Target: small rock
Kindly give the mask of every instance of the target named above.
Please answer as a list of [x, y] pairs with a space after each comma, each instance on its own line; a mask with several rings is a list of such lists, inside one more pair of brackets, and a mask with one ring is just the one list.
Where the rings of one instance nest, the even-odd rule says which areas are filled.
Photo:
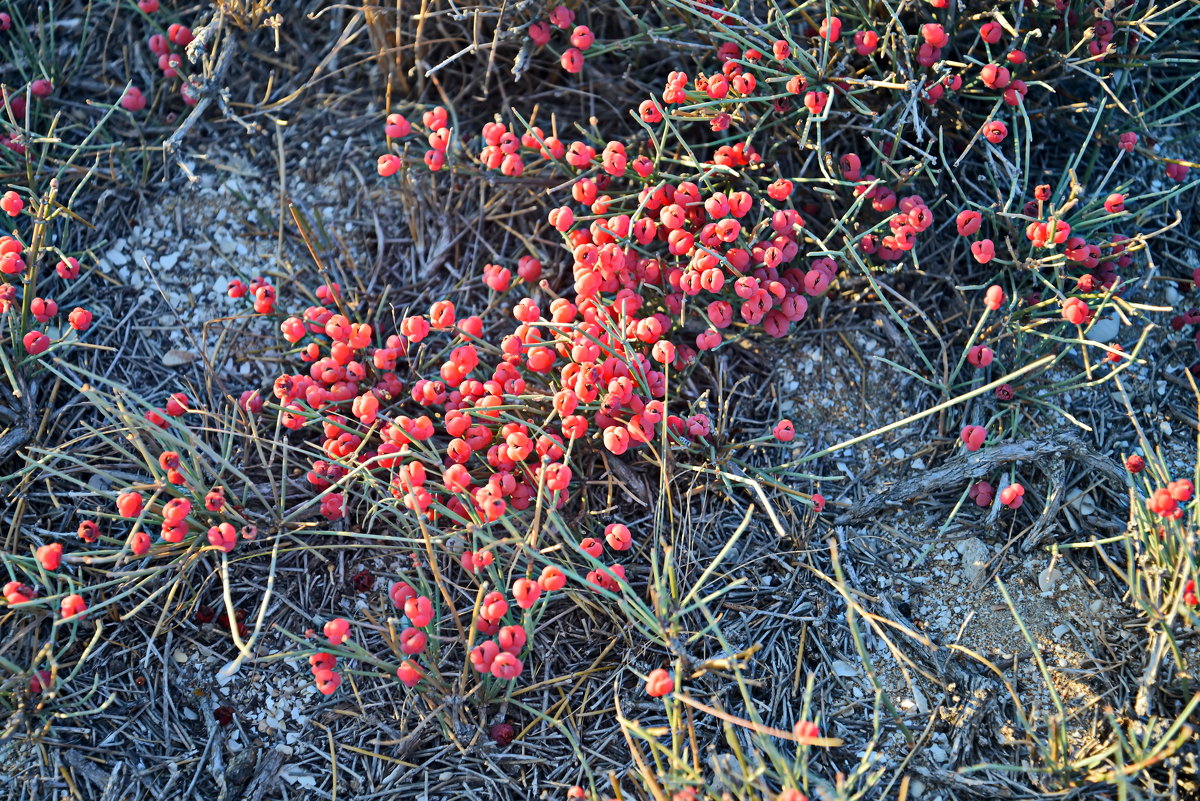
[[918, 686], [914, 683], [912, 687], [913, 694], [918, 710], [923, 714], [929, 714], [929, 706], [928, 701]]
[[105, 253], [105, 259], [111, 264], [115, 266], [120, 267], [128, 264], [131, 258], [123, 252], [126, 242], [123, 238], [117, 240], [109, 250]]
[[1077, 488], [1068, 493], [1067, 498], [1067, 503], [1085, 517], [1093, 515], [1096, 510], [1096, 506], [1089, 493]]
[[969, 583], [975, 581], [986, 568], [990, 558], [990, 554], [986, 545], [978, 537], [971, 537], [956, 543], [956, 547], [962, 558], [962, 566], [961, 570], [963, 578]]
[[316, 787], [316, 779], [297, 765], [289, 763], [282, 768], [279, 773], [279, 777], [289, 784], [308, 789], [312, 789]]
[[1041, 591], [1047, 593], [1052, 591], [1062, 575], [1059, 570], [1048, 567], [1038, 574], [1038, 584]]
[[843, 660], [836, 660], [831, 664], [835, 675], [842, 677], [851, 677], [859, 675], [859, 671], [857, 667]]
[[169, 367], [177, 367], [187, 365], [196, 359], [197, 355], [190, 351], [179, 349], [172, 349], [163, 354], [162, 359], [162, 365]]
[[216, 673], [216, 679], [218, 684], [223, 687], [231, 681], [240, 668], [240, 664], [236, 661], [230, 661]]

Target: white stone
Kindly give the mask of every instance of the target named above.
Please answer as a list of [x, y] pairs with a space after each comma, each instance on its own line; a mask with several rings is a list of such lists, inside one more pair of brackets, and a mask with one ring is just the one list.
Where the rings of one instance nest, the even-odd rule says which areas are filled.
[[1049, 567], [1040, 572], [1038, 576], [1038, 583], [1040, 590], [1044, 593], [1048, 593], [1052, 591], [1062, 574], [1056, 569]]
[[126, 245], [126, 240], [122, 238], [114, 242], [111, 248], [106, 252], [105, 257], [111, 264], [119, 267], [128, 264], [130, 260], [128, 255], [123, 252]]
[[962, 576], [968, 582], [974, 582], [985, 569], [990, 559], [990, 553], [986, 545], [977, 537], [971, 537], [956, 543], [956, 548], [962, 558]]
[[835, 660], [832, 665], [835, 675], [842, 677], [851, 677], [859, 675], [859, 671], [857, 667], [843, 660]]
[[230, 682], [240, 669], [240, 664], [236, 659], [229, 662], [216, 673], [216, 679], [219, 685], [223, 687]]

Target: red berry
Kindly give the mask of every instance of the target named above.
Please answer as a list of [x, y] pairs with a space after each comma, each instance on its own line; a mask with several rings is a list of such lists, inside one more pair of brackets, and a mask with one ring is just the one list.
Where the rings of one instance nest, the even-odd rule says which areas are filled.
[[646, 683], [646, 693], [652, 697], [661, 697], [669, 694], [674, 691], [675, 687], [674, 680], [666, 669], [659, 668], [652, 671], [647, 678]]
[[9, 215], [14, 217], [18, 215], [24, 207], [24, 201], [18, 193], [10, 190], [4, 193], [0, 198], [0, 209]]
[[38, 355], [45, 352], [49, 348], [51, 343], [49, 337], [37, 330], [31, 330], [22, 337], [22, 342], [25, 349], [30, 355]]
[[490, 736], [498, 745], [505, 746], [509, 745], [515, 737], [515, 728], [511, 723], [505, 722], [500, 722], [493, 725], [488, 732]]

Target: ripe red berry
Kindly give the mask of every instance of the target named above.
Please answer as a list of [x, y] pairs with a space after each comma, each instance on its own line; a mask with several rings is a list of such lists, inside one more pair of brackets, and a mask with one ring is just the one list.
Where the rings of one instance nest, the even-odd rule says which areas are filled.
[[1071, 297], [1064, 302], [1062, 312], [1064, 319], [1076, 325], [1083, 325], [1089, 320], [1091, 313], [1090, 309], [1086, 303], [1079, 298]]
[[581, 51], [585, 51], [590, 48], [595, 39], [594, 35], [587, 26], [581, 25], [574, 28], [570, 40], [572, 45]]
[[573, 25], [575, 17], [575, 12], [562, 4], [553, 8], [549, 14], [549, 20], [551, 24], [565, 31]]
[[217, 526], [210, 527], [208, 531], [208, 541], [214, 547], [226, 553], [231, 552], [235, 548], [237, 540], [237, 532], [233, 525], [227, 522], [223, 522]]
[[71, 327], [78, 331], [86, 331], [91, 325], [93, 318], [93, 313], [80, 307], [76, 307], [68, 316], [68, 321]]
[[969, 490], [968, 495], [979, 507], [986, 507], [991, 505], [995, 496], [995, 490], [992, 484], [985, 480], [981, 480], [973, 485]]
[[675, 687], [673, 679], [667, 670], [660, 668], [652, 671], [648, 676], [646, 682], [646, 693], [652, 697], [661, 697], [669, 694], [674, 691]]
[[960, 434], [960, 438], [965, 445], [967, 450], [972, 452], [977, 451], [982, 447], [986, 439], [987, 435], [986, 429], [982, 426], [976, 425], [968, 425], [963, 428]]
[[323, 630], [330, 643], [334, 645], [339, 645], [348, 637], [350, 629], [350, 622], [342, 618], [336, 618], [325, 623]]
[[1018, 509], [1022, 504], [1025, 491], [1023, 485], [1016, 483], [1012, 483], [1002, 489], [999, 496], [1001, 503], [1011, 509]]
[[[609, 523], [605, 530], [605, 540], [611, 548], [617, 551], [624, 551], [632, 548], [632, 535], [629, 529], [626, 525], [619, 523]], [[595, 557], [599, 554], [593, 554]]]
[[994, 257], [994, 244], [991, 239], [982, 239], [971, 244], [970, 250], [975, 261], [981, 264], [988, 264]]
[[824, 18], [821, 23], [818, 32], [820, 37], [830, 42], [837, 42], [840, 38], [842, 30], [842, 23], [839, 17], [834, 16]]
[[43, 568], [49, 571], [57, 570], [61, 563], [63, 551], [63, 546], [59, 543], [49, 543], [38, 548], [35, 553], [36, 558]]
[[9, 215], [14, 217], [20, 214], [24, 206], [24, 201], [18, 193], [10, 190], [4, 193], [0, 198], [0, 209]]
[[800, 720], [793, 727], [793, 734], [799, 742], [803, 743], [820, 737], [820, 731], [818, 726], [815, 722]]
[[122, 517], [129, 518], [137, 518], [141, 513], [144, 505], [144, 501], [142, 495], [135, 491], [130, 490], [121, 493], [117, 498], [116, 503], [118, 510]]
[[1006, 301], [1006, 297], [1002, 288], [996, 284], [988, 287], [985, 296], [985, 306], [990, 310], [995, 311], [1001, 308]]
[[994, 144], [999, 144], [1003, 142], [1008, 134], [1007, 126], [1001, 121], [993, 121], [986, 122], [982, 130], [984, 137], [990, 142]]
[[34, 599], [38, 595], [33, 588], [14, 580], [6, 583], [3, 588], [2, 593], [7, 603], [11, 605], [26, 603]]
[[493, 725], [489, 730], [489, 734], [493, 741], [502, 746], [506, 746], [510, 744], [515, 736], [515, 728], [511, 723], [505, 722], [500, 722]]
[[523, 663], [518, 657], [511, 653], [502, 651], [496, 655], [491, 664], [490, 672], [495, 678], [510, 680], [515, 679], [520, 676], [523, 669]]
[[193, 35], [188, 27], [178, 23], [173, 23], [168, 28], [168, 37], [170, 41], [182, 47], [186, 47], [193, 39]]
[[394, 154], [385, 154], [378, 157], [377, 170], [378, 174], [383, 177], [389, 177], [398, 172], [403, 163], [400, 157]]
[[968, 350], [967, 358], [968, 362], [974, 366], [979, 368], [983, 368], [989, 366], [993, 360], [994, 356], [992, 349], [981, 345], [976, 345]]
[[314, 680], [318, 690], [323, 695], [330, 695], [336, 691], [342, 680], [341, 675], [331, 670], [325, 669], [314, 671]]
[[969, 236], [978, 231], [982, 222], [982, 216], [979, 212], [970, 210], [964, 210], [957, 215], [956, 224], [959, 235], [964, 236]]
[[856, 52], [863, 57], [871, 54], [878, 48], [879, 36], [873, 31], [868, 30], [857, 32], [854, 37], [854, 41]]
[[82, 617], [87, 610], [87, 606], [82, 596], [74, 593], [63, 598], [60, 606], [62, 618]]
[[77, 532], [80, 539], [87, 543], [93, 543], [97, 541], [100, 535], [99, 525], [94, 521], [90, 520], [82, 520], [78, 527]]
[[37, 330], [31, 330], [23, 336], [22, 341], [25, 350], [31, 355], [38, 355], [45, 352], [49, 348], [51, 343], [49, 337]]
[[564, 51], [560, 59], [560, 63], [564, 70], [569, 73], [576, 74], [582, 71], [584, 64], [584, 56], [581, 50], [575, 47], [571, 47]]
[[1008, 86], [1010, 79], [1010, 73], [1007, 68], [996, 64], [987, 64], [981, 70], [981, 79], [988, 88], [1001, 90]]
[[551, 32], [549, 23], [543, 20], [539, 20], [531, 23], [529, 27], [528, 32], [530, 38], [534, 44], [540, 47], [548, 44], [551, 38]]
[[80, 266], [78, 260], [72, 257], [68, 257], [63, 260], [58, 262], [55, 267], [57, 275], [65, 280], [71, 280], [79, 276]]
[[147, 101], [141, 90], [134, 86], [130, 86], [124, 93], [119, 101], [119, 105], [124, 109], [131, 112], [135, 112], [143, 110], [147, 106]]

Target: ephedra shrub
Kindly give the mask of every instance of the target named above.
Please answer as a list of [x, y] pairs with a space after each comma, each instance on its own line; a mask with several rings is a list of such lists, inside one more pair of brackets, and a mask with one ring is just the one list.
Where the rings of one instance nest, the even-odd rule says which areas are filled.
[[[199, 555], [226, 564], [285, 535], [324, 549], [355, 541], [402, 551], [403, 563], [355, 576], [375, 604], [372, 616], [314, 614], [310, 631], [291, 633], [322, 694], [336, 693], [346, 673], [389, 677], [435, 703], [470, 688], [480, 705], [507, 698], [526, 677], [561, 599], [591, 597], [653, 640], [667, 630], [645, 592], [662, 577], [657, 534], [615, 514], [587, 515], [587, 482], [613, 460], [664, 471], [682, 463], [737, 456], [738, 445], [766, 437], [803, 443], [814, 435], [773, 419], [754, 432], [721, 430], [685, 388], [711, 353], [746, 339], [760, 348], [804, 331], [806, 316], [845, 286], [865, 287], [895, 315], [877, 281], [902, 272], [938, 272], [1002, 320], [963, 339], [957, 367], [948, 378], [917, 345], [915, 377], [951, 397], [1032, 362], [1076, 373], [998, 392], [990, 420], [964, 420], [963, 441], [973, 450], [1013, 431], [1015, 403], [1104, 379], [1137, 356], [1133, 340], [1088, 340], [1090, 328], [1116, 310], [1137, 318], [1123, 296], [1134, 287], [1155, 214], [1177, 203], [1188, 183], [1184, 134], [1165, 134], [1155, 148], [1141, 139], [1155, 120], [1116, 103], [1068, 118], [1055, 92], [1095, 92], [1094, 81], [1141, 62], [1165, 67], [1155, 108], [1169, 119], [1182, 72], [1166, 64], [1186, 25], [1152, 38], [1140, 33], [1144, 4], [911, 4], [891, 15], [864, 18], [859, 8], [810, 4], [787, 12], [669, 1], [663, 13], [693, 47], [657, 74], [640, 75], [647, 93], [618, 103], [629, 116], [615, 121], [541, 122], [505, 108], [477, 131], [453, 130], [445, 106], [405, 107], [387, 115], [377, 170], [383, 181], [416, 171], [552, 185], [529, 242], [558, 241], [562, 247], [515, 253], [476, 268], [489, 301], [435, 296], [415, 309], [382, 309], [328, 281], [315, 286], [310, 304], [253, 274], [231, 283], [230, 293], [278, 322], [289, 367], [225, 408], [202, 409], [186, 397], [136, 400], [123, 411], [97, 391], [89, 397], [114, 412], [135, 445], [123, 445], [113, 487], [65, 545], [103, 563], [181, 566]], [[582, 82], [605, 47], [579, 13], [555, 7], [525, 22], [534, 49], [554, 46], [549, 27], [571, 31], [558, 63]], [[57, 541], [20, 575], [16, 606], [38, 608], [48, 599], [46, 574], [77, 564]], [[1159, 167], [1171, 185], [1158, 189], [1116, 177], [1122, 158]], [[680, 692], [686, 681], [665, 664], [641, 678], [655, 697]], [[74, 621], [86, 612], [88, 588], [53, 595]], [[134, 604], [149, 590], [125, 583], [104, 604]], [[240, 631], [228, 609], [234, 643], [255, 645], [265, 620]], [[1007, 507], [1020, 508], [1024, 487], [1013, 481], [1001, 493]], [[1078, 354], [1099, 348], [1105, 372]], [[298, 465], [300, 489], [283, 474]]]

